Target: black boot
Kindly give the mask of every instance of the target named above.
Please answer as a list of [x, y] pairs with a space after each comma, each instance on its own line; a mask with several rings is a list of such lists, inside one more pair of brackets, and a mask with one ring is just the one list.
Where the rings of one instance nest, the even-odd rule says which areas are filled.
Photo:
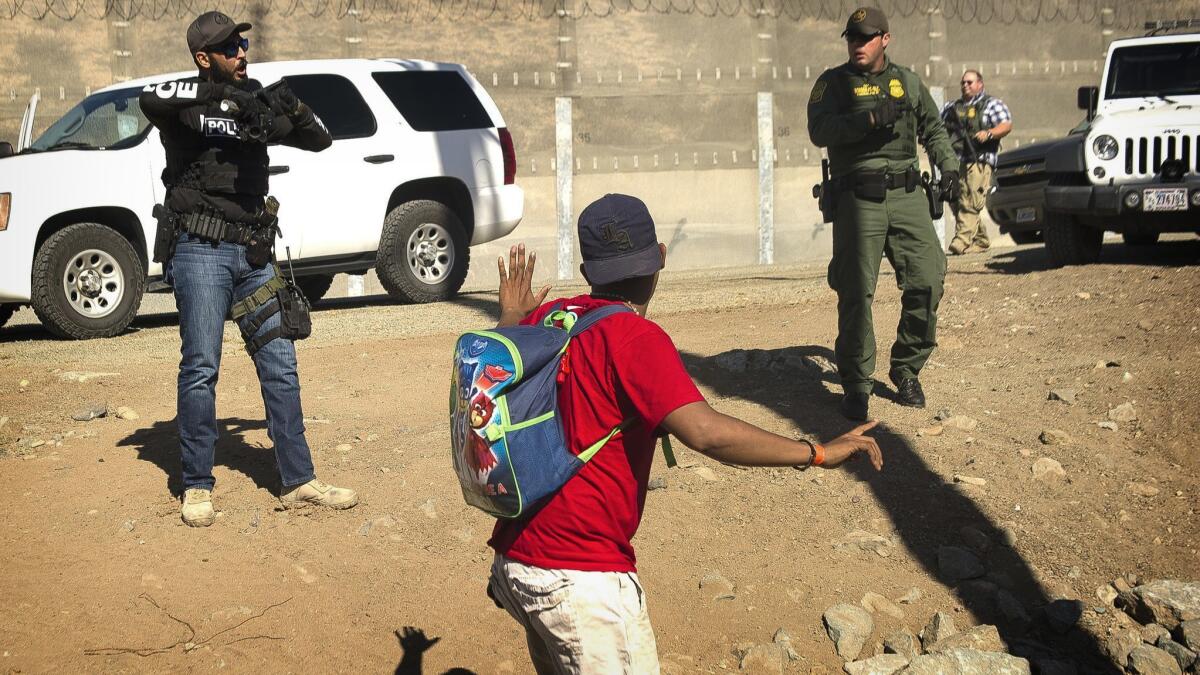
[[918, 379], [914, 377], [899, 379], [892, 377], [891, 378], [897, 389], [897, 402], [902, 405], [910, 407], [923, 408], [926, 406], [926, 399], [921, 385]]
[[839, 407], [842, 415], [848, 419], [858, 421], [863, 421], [868, 418], [869, 398], [869, 394], [860, 392], [847, 392], [843, 397]]

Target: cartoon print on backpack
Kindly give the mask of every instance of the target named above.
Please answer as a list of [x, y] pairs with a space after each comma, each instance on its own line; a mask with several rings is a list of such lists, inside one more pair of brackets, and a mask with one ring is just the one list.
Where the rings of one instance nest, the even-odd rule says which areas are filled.
[[497, 459], [483, 435], [495, 412], [495, 403], [484, 393], [480, 393], [471, 400], [469, 416], [469, 426], [473, 430], [469, 438], [469, 447], [466, 459], [481, 484], [485, 481], [488, 473], [497, 465]]
[[[495, 363], [485, 363], [481, 360], [488, 345], [488, 340], [477, 339], [460, 352], [455, 377], [454, 393], [456, 397], [452, 425], [455, 436], [454, 462], [457, 473], [469, 483], [482, 486], [488, 484], [489, 474], [498, 466], [498, 457], [486, 435], [486, 431], [496, 416], [496, 407], [492, 392], [512, 378], [513, 372]], [[501, 494], [506, 492], [501, 484], [497, 491]]]

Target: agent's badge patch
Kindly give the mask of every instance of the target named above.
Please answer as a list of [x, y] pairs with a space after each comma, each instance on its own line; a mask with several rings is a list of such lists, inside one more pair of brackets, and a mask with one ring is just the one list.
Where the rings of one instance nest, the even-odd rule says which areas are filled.
[[899, 79], [891, 79], [889, 83], [889, 93], [891, 97], [899, 99], [904, 97], [905, 92]]
[[822, 100], [827, 88], [827, 82], [824, 80], [818, 80], [815, 84], [810, 95], [810, 103], [814, 104], [818, 103]]
[[851, 22], [856, 23], [863, 21], [866, 17], [866, 9], [858, 9], [852, 14], [850, 18]]
[[969, 108], [967, 112], [967, 117], [970, 118], [974, 118], [976, 115], [976, 109], [974, 108]]

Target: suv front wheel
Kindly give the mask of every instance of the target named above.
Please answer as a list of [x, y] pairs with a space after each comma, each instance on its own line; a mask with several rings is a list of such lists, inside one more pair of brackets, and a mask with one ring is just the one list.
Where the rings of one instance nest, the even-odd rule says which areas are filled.
[[136, 315], [146, 285], [146, 272], [139, 257], [130, 243], [113, 229], [97, 223], [76, 223], [53, 234], [41, 246], [34, 257], [31, 306], [44, 326], [58, 336], [79, 339], [115, 336], [125, 330]]
[[377, 257], [377, 274], [382, 285], [394, 297], [416, 303], [425, 303], [445, 300], [454, 296], [464, 283], [469, 265], [469, 246], [464, 228], [457, 214], [443, 203], [431, 200], [414, 200], [395, 207], [386, 216]]

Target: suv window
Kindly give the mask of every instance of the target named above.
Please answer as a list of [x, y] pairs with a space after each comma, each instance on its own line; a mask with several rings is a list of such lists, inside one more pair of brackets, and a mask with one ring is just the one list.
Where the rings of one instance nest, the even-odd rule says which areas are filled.
[[142, 114], [138, 100], [141, 92], [139, 87], [94, 94], [84, 99], [48, 128], [37, 140], [30, 144], [30, 150], [39, 151], [58, 149], [118, 149], [136, 145], [144, 137], [149, 124], [147, 118]]
[[492, 120], [466, 81], [457, 71], [392, 71], [372, 73], [372, 76], [410, 126], [416, 131], [444, 131], [468, 129], [489, 128], [493, 126]]
[[321, 74], [288, 76], [283, 78], [299, 99], [313, 110], [325, 125], [334, 140], [372, 136], [377, 128], [375, 117], [357, 89], [348, 79], [339, 75]]
[[1157, 44], [1126, 47], [1115, 50], [1111, 59], [1106, 99], [1200, 94], [1200, 42], [1180, 43]]

